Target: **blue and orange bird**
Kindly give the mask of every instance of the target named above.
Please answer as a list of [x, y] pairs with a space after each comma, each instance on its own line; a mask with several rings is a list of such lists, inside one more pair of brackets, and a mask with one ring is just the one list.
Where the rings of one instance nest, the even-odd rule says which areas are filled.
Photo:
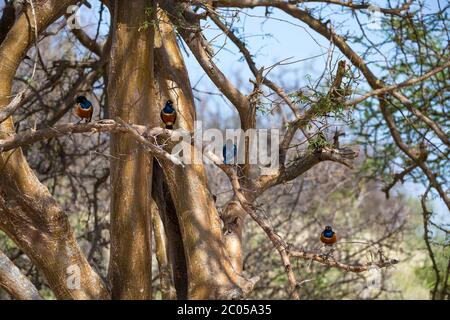
[[326, 226], [324, 231], [321, 234], [320, 238], [321, 242], [328, 246], [330, 246], [334, 245], [337, 241], [336, 233], [333, 231], [331, 226]]
[[91, 122], [92, 117], [93, 113], [93, 106], [91, 102], [84, 96], [78, 96], [76, 99], [75, 114], [79, 117], [86, 120], [86, 122]]
[[232, 164], [236, 162], [237, 150], [237, 149], [236, 145], [232, 143], [233, 142], [229, 140], [223, 147], [223, 158], [224, 164]]
[[174, 125], [176, 121], [177, 115], [176, 109], [174, 108], [173, 103], [171, 100], [167, 100], [164, 107], [161, 111], [160, 116], [166, 127], [166, 129], [168, 129], [172, 130]]

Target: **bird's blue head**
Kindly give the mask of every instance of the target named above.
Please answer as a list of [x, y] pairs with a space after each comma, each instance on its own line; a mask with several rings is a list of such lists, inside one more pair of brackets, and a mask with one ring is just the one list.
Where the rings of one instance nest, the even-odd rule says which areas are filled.
[[91, 106], [92, 105], [90, 101], [84, 96], [77, 96], [76, 99], [76, 103], [82, 105], [80, 106], [84, 109], [89, 109]]
[[173, 106], [173, 102], [171, 100], [167, 100], [165, 104], [165, 106], [163, 110], [166, 113], [171, 113], [175, 111], [174, 107]]
[[324, 236], [327, 237], [332, 237], [334, 235], [334, 231], [333, 231], [331, 226], [326, 226], [324, 232]]

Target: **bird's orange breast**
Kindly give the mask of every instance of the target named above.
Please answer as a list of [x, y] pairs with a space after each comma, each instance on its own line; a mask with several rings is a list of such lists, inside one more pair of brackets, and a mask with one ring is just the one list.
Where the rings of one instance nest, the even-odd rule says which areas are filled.
[[175, 122], [176, 118], [176, 113], [169, 114], [162, 112], [161, 115], [163, 121], [167, 124], [173, 124]]
[[337, 242], [337, 239], [336, 234], [335, 232], [331, 238], [329, 238], [325, 237], [323, 233], [322, 232], [320, 239], [322, 243], [329, 245], [331, 245]]
[[89, 119], [91, 116], [93, 112], [93, 108], [91, 107], [88, 109], [84, 109], [79, 105], [77, 105], [75, 109], [75, 112], [78, 117], [85, 119]]

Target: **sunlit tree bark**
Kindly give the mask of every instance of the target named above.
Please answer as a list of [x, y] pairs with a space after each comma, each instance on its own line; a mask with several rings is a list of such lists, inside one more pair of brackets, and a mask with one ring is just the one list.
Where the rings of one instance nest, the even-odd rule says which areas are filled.
[[[186, 256], [189, 284], [189, 298], [198, 299], [239, 297], [243, 295], [241, 286], [245, 285], [245, 280], [235, 271], [226, 253], [223, 240], [220, 218], [217, 212], [211, 193], [209, 191], [205, 171], [202, 164], [192, 164], [183, 168], [172, 164], [162, 162], [162, 166], [170, 193], [173, 199], [179, 221]], [[162, 47], [160, 51], [160, 60], [165, 63], [166, 68], [159, 68], [160, 76], [160, 87], [164, 97], [169, 98], [176, 102], [178, 113], [178, 127], [191, 132], [194, 126], [195, 112], [192, 91], [190, 87], [186, 68], [176, 41], [174, 32], [170, 22], [165, 15], [160, 12], [161, 16], [160, 30]]]
[[[113, 299], [151, 299], [151, 206], [150, 202], [152, 174], [152, 159], [132, 137], [114, 133], [111, 138], [111, 186], [112, 190], [111, 205], [111, 253], [110, 272]], [[121, 119], [126, 122], [152, 126], [157, 124], [157, 107], [152, 99], [153, 65], [153, 27], [148, 27], [147, 22], [154, 18], [150, 10], [154, 8], [153, 1], [137, 0], [132, 2], [116, 1], [114, 13], [112, 44], [110, 60], [108, 95], [112, 119]]]
[[[65, 299], [100, 299], [108, 298], [109, 294], [101, 279], [90, 266], [77, 244], [66, 215], [59, 207], [48, 191], [46, 187], [42, 185], [32, 171], [23, 155], [22, 150], [18, 148], [8, 152], [0, 153], [0, 200], [0, 226], [33, 261], [46, 277], [50, 286], [58, 298]], [[30, 7], [19, 17], [1, 45], [0, 50], [0, 106], [7, 106], [10, 100], [13, 78], [20, 62], [29, 48], [35, 41], [35, 27], [39, 33], [61, 15], [64, 9], [76, 1], [42, 1], [36, 8], [36, 27]], [[13, 119], [10, 117], [0, 125], [1, 130], [0, 139], [15, 133]], [[69, 275], [76, 276], [74, 286], [68, 285]]]

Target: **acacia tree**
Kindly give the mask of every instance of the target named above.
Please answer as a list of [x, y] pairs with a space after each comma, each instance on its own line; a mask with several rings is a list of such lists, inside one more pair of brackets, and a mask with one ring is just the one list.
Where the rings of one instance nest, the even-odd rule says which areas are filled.
[[[252, 219], [260, 226], [280, 257], [288, 280], [288, 296], [297, 299], [302, 295], [292, 262], [298, 259], [311, 261], [348, 272], [362, 273], [374, 265], [382, 269], [398, 262], [381, 254], [373, 262], [343, 261], [306, 249], [300, 244], [289, 244], [276, 231], [258, 206], [258, 198], [271, 189], [294, 180], [322, 162], [333, 162], [349, 167], [359, 154], [356, 149], [340, 145], [340, 131], [330, 136], [328, 119], [332, 116], [342, 121], [342, 114], [373, 97], [379, 109], [377, 119], [382, 119], [396, 145], [413, 164], [401, 177], [420, 167], [427, 181], [448, 207], [445, 185], [429, 167], [423, 151], [415, 152], [404, 141], [388, 102], [394, 99], [398, 109], [409, 113], [439, 141], [448, 154], [448, 138], [439, 117], [424, 107], [414, 104], [401, 90], [434, 78], [443, 79], [450, 65], [446, 48], [438, 52], [442, 57], [416, 75], [392, 84], [377, 77], [364, 58], [351, 48], [351, 41], [337, 33], [332, 21], [324, 22], [320, 17], [321, 9], [308, 8], [309, 2], [318, 2], [350, 10], [356, 14], [369, 8], [369, 4], [337, 1], [270, 1], [250, 0], [224, 1], [102, 1], [112, 16], [107, 40], [101, 43], [80, 29], [72, 29], [73, 36], [89, 53], [90, 60], [59, 61], [50, 72], [40, 54], [39, 45], [59, 32], [49, 32], [48, 28], [59, 23], [69, 7], [79, 1], [27, 1], [20, 9], [8, 1], [3, 12], [0, 53], [0, 152], [0, 227], [32, 261], [43, 275], [58, 299], [151, 299], [152, 236], [154, 237], [162, 291], [165, 298], [219, 299], [243, 298], [251, 293], [259, 275], [245, 275], [243, 268], [243, 230], [247, 219]], [[182, 44], [186, 45], [205, 73], [236, 110], [243, 130], [258, 128], [257, 115], [263, 105], [290, 112], [280, 123], [283, 135], [278, 156], [281, 168], [269, 175], [263, 175], [247, 158], [239, 170], [210, 156], [227, 177], [234, 194], [219, 211], [208, 185], [204, 164], [182, 164], [170, 154], [179, 132], [161, 128], [159, 116], [162, 104], [169, 99], [175, 101], [178, 114], [176, 129], [193, 135], [196, 113], [193, 91], [181, 49]], [[28, 163], [36, 150], [31, 147], [69, 135], [96, 150], [108, 151], [109, 166], [94, 183], [94, 192], [110, 178], [109, 248], [110, 252], [108, 278], [103, 278], [90, 264], [94, 255], [85, 256], [78, 243], [66, 213], [46, 185], [37, 176]], [[231, 27], [229, 13], [259, 6], [283, 11], [332, 43], [344, 57], [333, 68], [325, 70], [327, 84], [288, 91], [270, 79], [265, 68], [256, 66], [251, 52]], [[214, 60], [214, 53], [203, 31], [203, 21], [213, 22], [241, 52], [253, 75], [251, 93], [243, 93], [226, 77]], [[18, 277], [13, 263], [4, 255], [0, 255], [0, 285], [15, 298], [38, 298], [37, 292], [25, 277]], [[67, 122], [76, 94], [86, 91], [98, 94], [103, 120], [85, 124]], [[29, 59], [44, 79], [37, 87], [29, 80], [19, 92], [12, 92], [20, 63]], [[386, 15], [400, 19], [410, 17], [413, 0], [379, 9]], [[49, 106], [47, 102], [64, 77], [71, 77], [71, 88]], [[45, 115], [38, 128], [29, 129], [25, 120], [39, 110], [36, 105], [44, 105]], [[355, 78], [358, 71], [369, 89], [363, 94], [355, 94]], [[97, 140], [86, 142], [86, 133], [108, 133]], [[97, 232], [89, 238], [93, 244], [101, 240]], [[12, 118], [19, 114], [26, 115], [15, 123]], [[80, 281], [73, 286], [68, 284], [74, 277]], [[191, 144], [191, 152], [195, 154], [197, 146]], [[245, 143], [244, 147], [248, 154], [249, 144]]]

